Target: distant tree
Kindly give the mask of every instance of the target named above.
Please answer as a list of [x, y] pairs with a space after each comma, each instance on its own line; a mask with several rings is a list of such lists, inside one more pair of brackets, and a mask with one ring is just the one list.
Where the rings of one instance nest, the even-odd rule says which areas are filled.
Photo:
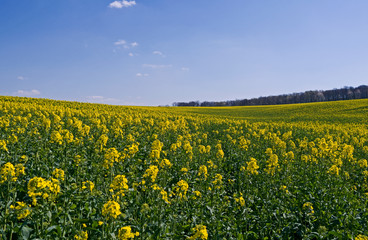
[[312, 90], [299, 93], [286, 94], [274, 96], [261, 97], [249, 99], [232, 100], [216, 102], [210, 101], [212, 102], [207, 101], [201, 102], [197, 101], [185, 102], [176, 102], [171, 105], [176, 106], [190, 106], [195, 107], [202, 106], [200, 107], [223, 106], [240, 106], [263, 105], [288, 104], [297, 103], [319, 102], [324, 101], [329, 101], [344, 100], [355, 99], [368, 98], [368, 86], [362, 85], [356, 88], [346, 86], [342, 88], [322, 91], [323, 90]]

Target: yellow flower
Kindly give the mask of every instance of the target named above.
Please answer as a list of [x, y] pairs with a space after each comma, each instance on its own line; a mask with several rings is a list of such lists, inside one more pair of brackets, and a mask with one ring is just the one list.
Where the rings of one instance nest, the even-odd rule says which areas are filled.
[[139, 151], [138, 145], [139, 147], [139, 144], [137, 143], [133, 143], [128, 149], [129, 155], [131, 156], [135, 156], [133, 155]]
[[65, 177], [64, 171], [61, 169], [56, 168], [52, 173], [52, 174], [55, 178], [63, 181], [64, 179], [64, 175]]
[[130, 226], [126, 226], [121, 228], [120, 227], [118, 234], [118, 239], [123, 240], [134, 239], [137, 235], [137, 237], [139, 236], [139, 232], [137, 232], [133, 233]]
[[241, 207], [244, 207], [245, 205], [245, 201], [243, 197], [241, 195], [239, 198], [235, 198], [235, 201], [239, 204], [240, 204]]
[[7, 181], [16, 181], [17, 179], [16, 174], [16, 170], [13, 164], [9, 162], [5, 164], [4, 164], [1, 169], [0, 172], [0, 184], [1, 184]]
[[128, 181], [125, 176], [126, 175], [118, 175], [117, 174], [110, 185], [110, 187], [113, 193], [114, 191], [116, 192], [115, 195], [119, 195], [123, 196], [125, 195], [124, 193], [129, 189], [128, 184], [127, 186]]
[[22, 155], [19, 160], [20, 162], [25, 163], [28, 161], [28, 157], [26, 155]]
[[66, 129], [64, 129], [60, 131], [63, 137], [63, 141], [64, 139], [66, 143], [70, 143], [73, 142], [74, 137], [72, 133], [68, 130]]
[[271, 152], [270, 157], [267, 161], [267, 165], [265, 170], [268, 174], [273, 175], [275, 174], [276, 168], [278, 168], [279, 164], [278, 163], [278, 156], [276, 154], [272, 154]]
[[158, 159], [160, 158], [160, 154], [162, 150], [163, 144], [164, 143], [160, 142], [157, 138], [156, 140], [154, 140], [151, 147], [151, 151], [150, 158], [154, 159]]
[[294, 153], [291, 151], [290, 151], [286, 153], [286, 158], [291, 161], [294, 160]]
[[172, 167], [172, 163], [167, 159], [163, 159], [160, 164], [160, 167], [163, 168], [167, 166], [167, 167], [171, 168]]
[[155, 182], [157, 177], [158, 171], [159, 171], [157, 166], [153, 165], [152, 165], [144, 172], [146, 173], [142, 176], [145, 178], [149, 178], [149, 177], [151, 178], [151, 182]]
[[309, 161], [311, 161], [311, 156], [307, 155], [302, 155], [301, 158], [301, 160], [307, 163]]
[[314, 211], [312, 203], [308, 202], [307, 202], [303, 204], [303, 210], [304, 208], [307, 212], [307, 214], [314, 214]]
[[185, 197], [189, 187], [187, 182], [184, 180], [180, 180], [177, 184], [176, 188], [175, 186], [176, 191], [178, 194], [181, 200], [184, 196]]
[[174, 143], [172, 144], [171, 145], [170, 150], [174, 152], [176, 151], [178, 146], [176, 146], [178, 145]]
[[206, 147], [202, 145], [199, 145], [199, 151], [201, 154], [206, 153]]
[[201, 165], [203, 166], [200, 166], [198, 174], [198, 176], [202, 176], [201, 175], [206, 179], [208, 175], [207, 171], [207, 167], [205, 165]]
[[6, 141], [4, 140], [0, 140], [0, 149], [5, 150], [3, 151], [8, 151], [8, 149], [6, 145]]
[[60, 146], [63, 142], [63, 138], [61, 134], [57, 131], [53, 131], [51, 134], [50, 139], [50, 141], [54, 143], [58, 143]]
[[250, 160], [251, 161], [247, 162], [247, 168], [246, 168], [249, 173], [256, 175], [258, 175], [258, 173], [257, 169], [259, 169], [259, 166], [257, 164], [257, 160], [254, 158], [250, 158]]
[[31, 212], [27, 206], [26, 203], [22, 202], [17, 202], [17, 206], [15, 206], [11, 205], [10, 208], [16, 211], [17, 215], [17, 218], [18, 220], [26, 218]]
[[75, 155], [74, 158], [74, 162], [76, 165], [77, 167], [82, 161], [82, 157], [79, 155]]
[[212, 184], [217, 185], [215, 188], [219, 189], [223, 182], [222, 180], [223, 178], [221, 174], [217, 174], [216, 173], [215, 178], [212, 182]]
[[33, 199], [32, 204], [35, 205], [37, 204], [37, 197], [41, 197], [44, 199], [48, 199], [53, 200], [57, 195], [60, 191], [60, 187], [59, 182], [57, 179], [46, 180], [41, 177], [35, 177], [31, 179], [30, 179], [28, 183], [28, 195]]
[[113, 201], [108, 201], [108, 202], [104, 204], [102, 211], [102, 215], [106, 217], [108, 219], [114, 218], [115, 220], [120, 214], [121, 216], [120, 206], [117, 202]]
[[86, 240], [88, 239], [88, 235], [87, 231], [82, 231], [78, 234], [80, 235], [76, 235], [73, 237], [77, 240]]
[[270, 156], [274, 153], [273, 152], [271, 148], [267, 148], [265, 153]]
[[357, 240], [368, 240], [368, 236], [363, 235], [359, 235], [354, 239]]
[[214, 164], [213, 161], [209, 160], [210, 161], [207, 161], [208, 166], [211, 170], [212, 167], [212, 169], [216, 169], [217, 167], [218, 166]]
[[163, 189], [161, 189], [160, 193], [162, 197], [162, 198], [166, 203], [170, 204], [170, 201], [168, 200], [168, 196], [167, 192]]
[[193, 200], [197, 200], [196, 199], [201, 197], [202, 196], [201, 192], [196, 190], [196, 191], [193, 192], [194, 194], [192, 197]]
[[200, 239], [204, 240], [208, 239], [208, 233], [206, 227], [207, 226], [201, 225], [195, 225], [197, 226], [192, 229], [192, 230], [194, 233], [195, 234], [187, 239], [193, 240]]
[[104, 156], [104, 160], [103, 167], [107, 169], [108, 169], [113, 166], [114, 161], [115, 162], [118, 162], [119, 156], [120, 158], [120, 153], [114, 148], [109, 148], [105, 154]]
[[358, 165], [362, 168], [367, 168], [368, 166], [367, 160], [366, 159], [362, 159], [358, 161]]
[[20, 164], [16, 164], [15, 167], [15, 173], [18, 178], [20, 175], [25, 175], [25, 168], [23, 164], [19, 163]]
[[82, 182], [82, 190], [87, 189], [89, 189], [92, 193], [92, 189], [93, 190], [95, 185], [94, 184], [93, 182], [87, 180], [87, 181]]
[[339, 169], [336, 165], [332, 165], [328, 171], [328, 173], [332, 174], [333, 175], [339, 175], [340, 167]]
[[284, 185], [280, 187], [280, 190], [285, 191], [285, 193], [289, 193], [288, 189], [287, 191], [287, 186]]
[[150, 158], [155, 159], [159, 159], [160, 157], [160, 153], [162, 153], [158, 150], [152, 150], [150, 156]]
[[108, 139], [108, 137], [104, 134], [103, 133], [97, 141], [98, 146], [99, 145], [100, 149], [101, 151], [103, 147], [106, 146]]
[[191, 146], [189, 141], [185, 141], [183, 145], [183, 149], [184, 149], [186, 154], [188, 155], [189, 159], [192, 159], [193, 155], [192, 148], [193, 150], [192, 146]]
[[224, 153], [222, 149], [219, 149], [216, 154], [216, 157], [220, 159], [224, 158]]

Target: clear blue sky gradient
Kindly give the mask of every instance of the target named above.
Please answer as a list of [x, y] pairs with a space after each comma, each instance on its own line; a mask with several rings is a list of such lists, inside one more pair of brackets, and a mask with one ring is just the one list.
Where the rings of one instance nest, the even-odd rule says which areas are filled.
[[176, 101], [207, 100], [214, 101], [240, 99], [296, 92], [337, 88], [345, 86], [357, 86], [368, 83], [368, 0], [302, 0], [298, 1], [284, 0], [136, 0], [134, 6], [119, 8], [108, 7], [112, 0], [0, 0], [0, 95], [25, 96], [111, 104], [152, 106], [171, 104]]

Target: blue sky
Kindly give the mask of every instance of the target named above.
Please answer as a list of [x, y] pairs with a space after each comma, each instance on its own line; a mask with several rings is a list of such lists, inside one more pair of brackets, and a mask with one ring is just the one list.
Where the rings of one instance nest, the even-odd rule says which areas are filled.
[[151, 0], [52, 0], [0, 0], [0, 95], [23, 96], [112, 104], [153, 106], [171, 104], [177, 101], [205, 100], [214, 101], [240, 99], [296, 92], [337, 88], [345, 86], [357, 86], [368, 83], [368, 0], [297, 0]]

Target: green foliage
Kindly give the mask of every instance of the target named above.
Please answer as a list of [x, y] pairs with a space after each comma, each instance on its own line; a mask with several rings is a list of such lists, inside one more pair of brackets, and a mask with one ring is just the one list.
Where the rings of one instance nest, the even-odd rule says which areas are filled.
[[368, 163], [368, 132], [366, 115], [368, 100], [260, 107], [214, 108], [167, 108], [127, 107], [8, 97], [0, 97], [0, 239], [114, 239], [340, 239], [351, 239], [368, 235]]

